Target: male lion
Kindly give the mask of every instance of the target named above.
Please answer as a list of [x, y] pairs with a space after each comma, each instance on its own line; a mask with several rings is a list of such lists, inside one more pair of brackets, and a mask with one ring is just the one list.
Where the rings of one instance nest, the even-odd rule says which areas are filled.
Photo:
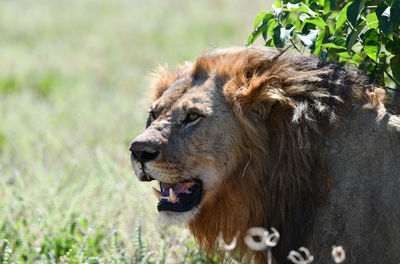
[[[346, 252], [346, 263], [400, 263], [400, 118], [387, 112], [383, 102], [385, 94], [384, 90], [372, 84], [364, 74], [354, 68], [321, 62], [316, 58], [303, 55], [285, 53], [269, 48], [231, 48], [200, 55], [193, 64], [187, 63], [179, 67], [174, 74], [164, 70], [159, 71], [153, 83], [154, 100], [151, 106], [146, 130], [133, 141], [130, 147], [134, 171], [141, 181], [159, 180], [161, 190], [153, 190], [159, 201], [157, 208], [163, 222], [186, 222], [202, 247], [209, 250], [213, 248], [220, 231], [226, 241], [230, 241], [239, 231], [238, 250], [242, 256], [249, 253], [243, 239], [249, 227], [274, 227], [282, 234], [278, 245], [272, 249], [276, 263], [287, 263], [288, 252], [304, 246], [310, 250], [316, 263], [331, 263], [330, 251], [333, 245], [342, 245]], [[264, 254], [256, 253], [257, 262], [262, 263], [266, 260]]]

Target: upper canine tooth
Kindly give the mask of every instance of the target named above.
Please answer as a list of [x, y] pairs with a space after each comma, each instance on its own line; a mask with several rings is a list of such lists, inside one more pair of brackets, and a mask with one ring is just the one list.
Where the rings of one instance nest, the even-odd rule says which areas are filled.
[[177, 199], [176, 195], [171, 187], [169, 190], [169, 201], [175, 203]]
[[161, 192], [155, 188], [153, 186], [152, 188], [154, 193], [158, 200], [159, 201], [161, 201]]

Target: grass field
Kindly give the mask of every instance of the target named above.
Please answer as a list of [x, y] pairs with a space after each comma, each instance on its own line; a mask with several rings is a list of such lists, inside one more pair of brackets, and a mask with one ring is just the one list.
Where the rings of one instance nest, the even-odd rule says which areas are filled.
[[252, 29], [252, 22], [257, 12], [270, 8], [270, 1], [213, 0], [191, 1], [174, 0], [144, 1], [120, 0], [36, 0], [2, 0], [0, 7], [0, 263], [146, 263], [207, 263], [205, 255], [200, 253], [189, 232], [183, 227], [164, 226], [157, 220], [156, 203], [149, 184], [139, 183], [130, 168], [128, 147], [131, 140], [144, 129], [146, 98], [146, 76], [159, 63], [168, 63], [173, 67], [179, 62], [194, 59], [199, 52], [217, 47], [243, 45]]

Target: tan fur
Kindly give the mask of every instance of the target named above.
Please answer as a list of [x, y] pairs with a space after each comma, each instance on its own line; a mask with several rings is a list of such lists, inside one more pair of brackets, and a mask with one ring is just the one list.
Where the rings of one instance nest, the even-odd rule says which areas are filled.
[[[335, 64], [324, 64], [311, 57], [286, 54], [274, 49], [232, 48], [213, 52], [199, 56], [193, 65], [189, 64], [179, 67], [175, 74], [162, 70], [153, 83], [155, 106], [163, 105], [160, 116], [153, 125], [157, 126], [165, 118], [169, 118], [187, 103], [192, 103], [192, 99], [185, 103], [177, 100], [190, 92], [206, 102], [212, 101], [211, 117], [222, 110], [214, 105], [227, 105], [231, 112], [225, 115], [226, 126], [222, 123], [218, 131], [213, 127], [202, 127], [193, 138], [197, 142], [177, 140], [173, 150], [183, 154], [170, 162], [183, 163], [182, 168], [196, 168], [210, 164], [211, 171], [228, 174], [213, 177], [221, 177], [221, 181], [215, 180], [216, 189], [205, 190], [206, 195], [195, 218], [189, 221], [190, 229], [203, 248], [210, 251], [215, 248], [217, 235], [222, 232], [224, 239], [229, 242], [239, 230], [238, 250], [242, 256], [249, 252], [243, 240], [248, 228], [257, 226], [277, 228], [281, 234], [280, 244], [273, 250], [276, 260], [285, 261], [288, 251], [304, 245], [311, 239], [314, 219], [320, 209], [330, 204], [330, 191], [332, 187], [332, 174], [327, 168], [327, 162], [322, 154], [329, 148], [325, 146], [325, 135], [331, 135], [344, 129], [351, 118], [356, 117], [363, 111], [377, 111], [384, 108], [384, 90], [371, 84], [362, 72]], [[195, 94], [196, 86], [214, 91], [215, 98], [210, 98], [199, 88]], [[182, 88], [169, 89], [177, 80], [184, 80]], [[208, 141], [222, 143], [207, 152]], [[264, 263], [264, 254], [256, 253], [257, 262]], [[222, 132], [233, 139], [223, 139]], [[197, 146], [187, 145], [183, 142], [191, 142]], [[173, 102], [166, 102], [174, 96]], [[172, 132], [168, 131], [168, 140]]]

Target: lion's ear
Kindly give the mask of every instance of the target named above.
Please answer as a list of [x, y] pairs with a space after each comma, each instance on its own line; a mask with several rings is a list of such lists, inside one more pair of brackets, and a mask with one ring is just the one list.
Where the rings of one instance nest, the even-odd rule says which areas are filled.
[[273, 106], [278, 103], [283, 105], [290, 104], [290, 98], [285, 95], [285, 87], [288, 83], [288, 78], [286, 74], [287, 60], [281, 56], [287, 49], [280, 51], [273, 56], [263, 53], [256, 49], [248, 49], [242, 57], [234, 62], [232, 66], [229, 67], [230, 71], [230, 78], [224, 87], [224, 93], [232, 105], [239, 111], [245, 114], [251, 112], [256, 113], [262, 118], [268, 116]]
[[278, 75], [267, 72], [261, 73], [246, 71], [243, 75], [229, 81], [224, 87], [224, 92], [230, 102], [236, 110], [244, 114], [255, 113], [262, 119], [266, 118], [270, 113], [272, 106], [278, 103], [283, 105], [290, 104], [290, 98], [286, 97], [284, 93], [282, 78]]

